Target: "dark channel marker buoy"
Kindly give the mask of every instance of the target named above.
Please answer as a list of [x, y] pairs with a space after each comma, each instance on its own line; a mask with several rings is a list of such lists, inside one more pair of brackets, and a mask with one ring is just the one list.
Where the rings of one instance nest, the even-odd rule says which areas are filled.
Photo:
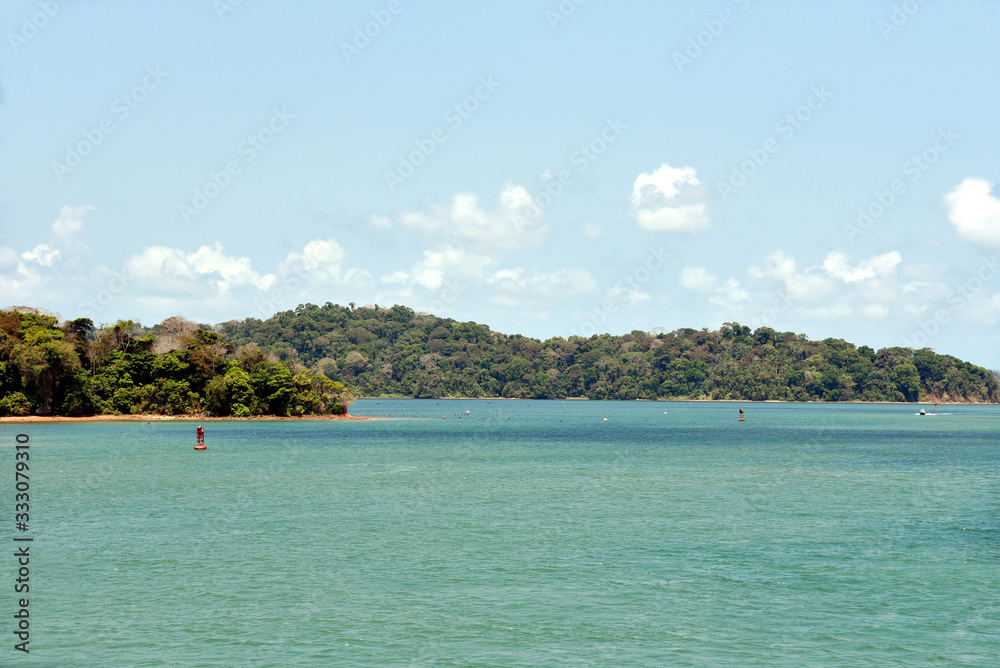
[[196, 443], [194, 446], [194, 450], [206, 450], [207, 448], [205, 443], [204, 428], [199, 425], [196, 429]]
[[739, 416], [738, 421], [745, 421], [744, 415], [744, 411], [741, 407], [739, 410]]

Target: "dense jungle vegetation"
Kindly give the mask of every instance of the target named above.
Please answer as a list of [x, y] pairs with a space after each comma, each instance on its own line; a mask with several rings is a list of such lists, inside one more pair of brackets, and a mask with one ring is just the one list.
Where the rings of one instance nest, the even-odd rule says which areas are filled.
[[431, 398], [451, 396], [529, 398], [775, 400], [810, 401], [1000, 402], [1000, 384], [994, 372], [928, 349], [858, 347], [841, 339], [809, 340], [805, 335], [726, 323], [717, 331], [686, 329], [660, 333], [637, 331], [622, 336], [602, 335], [541, 340], [495, 332], [485, 325], [440, 318], [402, 307], [304, 305], [262, 321], [252, 318], [209, 326], [175, 316], [149, 328], [127, 320], [99, 327], [86, 318], [60, 322], [56, 316], [25, 307], [0, 312], [0, 415], [185, 414], [205, 413], [220, 416], [345, 414], [353, 395]]
[[254, 343], [283, 360], [291, 360], [341, 382], [362, 396], [465, 397], [498, 396], [520, 398], [658, 399], [1000, 402], [998, 380], [994, 372], [927, 349], [889, 348], [876, 351], [838, 339], [811, 341], [804, 335], [727, 323], [718, 331], [684, 329], [658, 334], [636, 331], [622, 336], [556, 337], [543, 341], [495, 332], [485, 325], [418, 314], [401, 305], [390, 308], [341, 306], [328, 303], [320, 307], [308, 303], [265, 320], [249, 319], [219, 324], [216, 331], [236, 344]]
[[170, 318], [148, 331], [129, 320], [96, 330], [91, 319], [82, 318], [60, 324], [57, 318], [31, 308], [0, 312], [0, 415], [62, 415], [71, 416], [151, 413], [170, 414], [206, 414], [224, 416], [345, 414], [351, 397], [341, 384], [292, 363], [282, 362], [254, 345], [234, 346], [217, 333], [180, 318]]

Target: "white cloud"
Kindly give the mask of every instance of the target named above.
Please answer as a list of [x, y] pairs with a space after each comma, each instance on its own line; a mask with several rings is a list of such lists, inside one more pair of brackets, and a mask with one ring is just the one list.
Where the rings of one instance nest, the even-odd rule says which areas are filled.
[[267, 289], [275, 280], [273, 273], [264, 276], [252, 269], [250, 259], [245, 257], [237, 257], [226, 255], [221, 244], [217, 242], [213, 249], [203, 245], [194, 253], [187, 256], [188, 261], [193, 269], [199, 274], [209, 274], [216, 273], [222, 277], [219, 286], [225, 293], [232, 285], [252, 284], [262, 289]]
[[381, 283], [390, 285], [394, 284], [403, 285], [409, 283], [410, 277], [408, 272], [399, 270], [386, 275], [379, 278]]
[[51, 247], [46, 244], [37, 244], [32, 251], [26, 251], [21, 254], [22, 259], [28, 262], [35, 262], [43, 266], [52, 267], [54, 262], [60, 256], [60, 251]]
[[869, 304], [861, 308], [863, 314], [866, 318], [877, 319], [883, 319], [888, 315], [889, 310], [886, 306], [879, 304]]
[[932, 287], [932, 283], [925, 281], [912, 281], [902, 285], [901, 288], [904, 293], [913, 293], [926, 290]]
[[[345, 252], [334, 239], [316, 239], [307, 243], [300, 252], [289, 252], [274, 273], [263, 273], [254, 269], [249, 258], [229, 255], [218, 241], [214, 246], [203, 245], [193, 252], [164, 246], [149, 246], [124, 262], [124, 271], [131, 281], [142, 284], [146, 293], [226, 296], [235, 289], [249, 289], [253, 291], [268, 291], [280, 281], [287, 282], [293, 274], [296, 278], [296, 290], [306, 281], [316, 284], [340, 283], [363, 278], [368, 273], [358, 270], [343, 270], [340, 264]], [[282, 292], [291, 292], [287, 284]]]
[[653, 298], [648, 294], [632, 287], [626, 287], [618, 283], [606, 291], [605, 302], [609, 299], [615, 302], [619, 302], [623, 301], [632, 307], [639, 307]]
[[413, 282], [432, 290], [440, 288], [447, 279], [481, 279], [484, 268], [496, 263], [492, 257], [468, 252], [462, 249], [448, 245], [440, 251], [424, 250], [424, 258], [413, 267], [410, 273]]
[[991, 246], [1000, 246], [1000, 198], [991, 195], [993, 184], [983, 179], [971, 177], [965, 180], [945, 195], [944, 199], [948, 210], [948, 220], [955, 227], [959, 237], [970, 242]]
[[766, 263], [764, 267], [750, 266], [748, 269], [748, 275], [754, 279], [759, 279], [765, 277], [769, 277], [776, 278], [783, 281], [795, 276], [796, 262], [794, 258], [785, 254], [783, 251], [777, 250], [769, 253], [766, 257]]
[[74, 207], [67, 205], [62, 207], [59, 218], [53, 223], [52, 228], [57, 237], [67, 237], [83, 229], [83, 216], [88, 212], [92, 211], [96, 208], [91, 205], [86, 205], [78, 207]]
[[787, 297], [797, 303], [808, 303], [829, 300], [835, 291], [835, 287], [833, 283], [814, 268], [808, 268], [800, 273], [797, 269], [797, 264], [794, 258], [779, 250], [775, 250], [767, 254], [763, 268], [755, 265], [748, 267], [747, 274], [754, 281], [760, 281], [764, 279], [772, 279], [780, 281]]
[[301, 252], [289, 252], [284, 261], [279, 264], [274, 281], [285, 283], [295, 280], [300, 283], [307, 282], [315, 286], [346, 283], [355, 280], [367, 281], [370, 277], [367, 271], [354, 269], [344, 269], [340, 263], [345, 256], [344, 251], [334, 239], [315, 239], [307, 243]]
[[638, 226], [651, 231], [681, 231], [694, 232], [708, 228], [711, 220], [706, 213], [706, 205], [703, 201], [703, 190], [694, 167], [674, 168], [665, 163], [652, 173], [642, 173], [636, 178], [630, 199]]
[[864, 260], [857, 266], [848, 265], [849, 256], [841, 250], [834, 250], [829, 253], [823, 263], [823, 269], [832, 277], [841, 279], [846, 283], [856, 283], [879, 276], [885, 276], [891, 274], [902, 260], [899, 252], [893, 251]]
[[125, 271], [131, 280], [143, 282], [164, 292], [178, 291], [187, 292], [196, 292], [204, 288], [198, 279], [208, 279], [210, 285], [219, 293], [225, 295], [235, 286], [252, 285], [265, 291], [276, 281], [273, 274], [262, 275], [252, 269], [249, 258], [226, 255], [222, 246], [218, 241], [213, 248], [204, 244], [192, 253], [186, 253], [182, 250], [163, 246], [152, 246], [144, 248], [142, 252], [131, 257], [125, 263]]
[[585, 270], [572, 268], [559, 270], [552, 272], [534, 272], [527, 276], [523, 266], [510, 269], [499, 269], [489, 280], [489, 284], [508, 290], [524, 291], [533, 296], [561, 299], [590, 294], [596, 289], [597, 283], [590, 273]]
[[718, 282], [718, 278], [716, 275], [709, 273], [707, 269], [703, 267], [685, 267], [681, 270], [679, 281], [682, 287], [699, 292], [708, 292], [715, 288]]
[[806, 304], [830, 300], [835, 292], [836, 288], [833, 282], [822, 276], [811, 272], [797, 274], [787, 279], [784, 286], [789, 298], [798, 303]]
[[385, 216], [377, 215], [373, 215], [370, 220], [370, 225], [379, 230], [387, 230], [392, 228], [393, 226], [391, 219]]
[[709, 299], [709, 302], [728, 309], [735, 309], [740, 303], [749, 299], [750, 295], [742, 286], [739, 280], [734, 278], [729, 278], [720, 286], [715, 291], [716, 295]]
[[345, 252], [335, 240], [331, 238], [326, 240], [319, 239], [313, 240], [307, 243], [303, 251], [303, 261], [306, 269], [314, 269], [323, 265], [335, 264], [340, 262], [345, 256]]
[[549, 229], [542, 222], [544, 214], [524, 187], [508, 183], [502, 188], [496, 207], [490, 210], [483, 209], [480, 205], [478, 195], [471, 193], [459, 193], [454, 195], [450, 206], [430, 205], [427, 211], [405, 213], [400, 218], [401, 223], [406, 227], [428, 236], [443, 237], [459, 242], [469, 243], [480, 249], [520, 249], [540, 245]]

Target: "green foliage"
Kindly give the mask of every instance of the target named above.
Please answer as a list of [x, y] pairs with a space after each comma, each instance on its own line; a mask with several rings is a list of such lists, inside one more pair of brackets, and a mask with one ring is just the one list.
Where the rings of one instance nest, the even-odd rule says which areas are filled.
[[0, 399], [0, 416], [23, 416], [30, 415], [34, 409], [34, 404], [20, 391], [10, 393]]
[[254, 393], [250, 383], [250, 375], [238, 367], [231, 367], [225, 374], [213, 377], [206, 388], [206, 408], [211, 413], [222, 416], [234, 414], [234, 410], [247, 410], [249, 415], [249, 405], [253, 403]]
[[557, 337], [545, 341], [494, 332], [484, 325], [418, 314], [403, 306], [349, 308], [328, 303], [321, 307], [306, 304], [263, 321], [254, 319], [224, 323], [213, 331], [176, 317], [148, 330], [129, 320], [95, 329], [89, 320], [79, 319], [59, 325], [56, 318], [37, 313], [0, 312], [0, 413], [82, 415], [98, 413], [139, 413], [188, 414], [203, 411], [223, 416], [345, 414], [354, 394], [365, 396], [566, 398], [617, 399], [710, 399], [719, 400], [1000, 402], [1000, 380], [993, 372], [927, 349], [857, 347], [841, 339], [810, 340], [805, 335], [726, 323], [717, 331], [682, 329], [657, 335], [636, 330], [623, 336]]
[[[557, 337], [544, 341], [494, 332], [484, 325], [418, 314], [403, 306], [348, 308], [330, 303], [320, 306], [306, 304], [264, 320], [231, 321], [218, 326], [221, 333], [236, 344], [253, 344], [272, 354], [298, 362], [364, 396], [405, 396], [431, 398], [450, 396], [549, 398], [586, 397], [594, 399], [705, 399], [816, 401], [1000, 401], [997, 379], [986, 370], [927, 349], [918, 351], [902, 348], [876, 350], [837, 339], [810, 341], [805, 335], [727, 323], [718, 331], [683, 329], [656, 335], [639, 331], [621, 336]], [[296, 401], [289, 405], [292, 413], [306, 406]]]
[[[257, 346], [244, 346], [238, 350], [218, 333], [197, 328], [183, 319], [173, 318], [151, 331], [132, 321], [123, 321], [95, 330], [91, 320], [79, 319], [59, 325], [56, 318], [35, 313], [0, 312], [0, 415], [69, 415], [158, 413], [167, 414], [191, 414], [206, 410], [217, 415], [290, 415], [294, 404], [296, 414], [343, 414], [352, 399], [342, 384], [302, 371], [293, 375], [293, 361], [282, 362]], [[160, 335], [171, 338], [157, 352], [153, 352]]]

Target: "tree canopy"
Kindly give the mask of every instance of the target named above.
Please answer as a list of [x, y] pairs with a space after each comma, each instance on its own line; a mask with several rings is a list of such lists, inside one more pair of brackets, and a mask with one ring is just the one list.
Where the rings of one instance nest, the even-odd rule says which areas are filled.
[[344, 414], [354, 395], [428, 398], [463, 397], [738, 400], [956, 402], [1000, 402], [1000, 381], [994, 372], [928, 349], [858, 347], [841, 339], [809, 340], [806, 335], [727, 323], [717, 331], [686, 329], [654, 334], [637, 330], [621, 336], [601, 335], [540, 340], [495, 332], [485, 325], [441, 318], [404, 307], [305, 305], [262, 320], [252, 318], [210, 326], [175, 317], [148, 328], [130, 320], [97, 327], [87, 318], [66, 321], [34, 309], [0, 310], [0, 415], [207, 414], [222, 416]]
[[235, 346], [216, 332], [180, 318], [171, 318], [149, 330], [130, 320], [95, 329], [93, 321], [83, 318], [59, 324], [57, 318], [27, 309], [0, 312], [0, 415], [56, 415], [79, 416], [98, 414], [207, 414], [219, 416], [345, 414], [352, 397], [342, 384], [312, 372], [297, 363], [279, 360], [254, 345]]
[[321, 306], [305, 304], [262, 321], [254, 318], [218, 324], [217, 330], [236, 344], [254, 343], [284, 360], [294, 360], [346, 385], [360, 396], [444, 397], [448, 396], [533, 398], [777, 400], [800, 401], [913, 401], [1000, 402], [997, 377], [991, 371], [931, 350], [896, 347], [878, 350], [837, 339], [810, 341], [806, 335], [727, 323], [717, 331], [687, 329], [657, 334], [637, 330], [621, 336], [555, 337], [544, 341], [496, 332], [481, 324], [441, 318], [399, 306], [388, 308], [373, 305], [351, 308], [328, 303]]

